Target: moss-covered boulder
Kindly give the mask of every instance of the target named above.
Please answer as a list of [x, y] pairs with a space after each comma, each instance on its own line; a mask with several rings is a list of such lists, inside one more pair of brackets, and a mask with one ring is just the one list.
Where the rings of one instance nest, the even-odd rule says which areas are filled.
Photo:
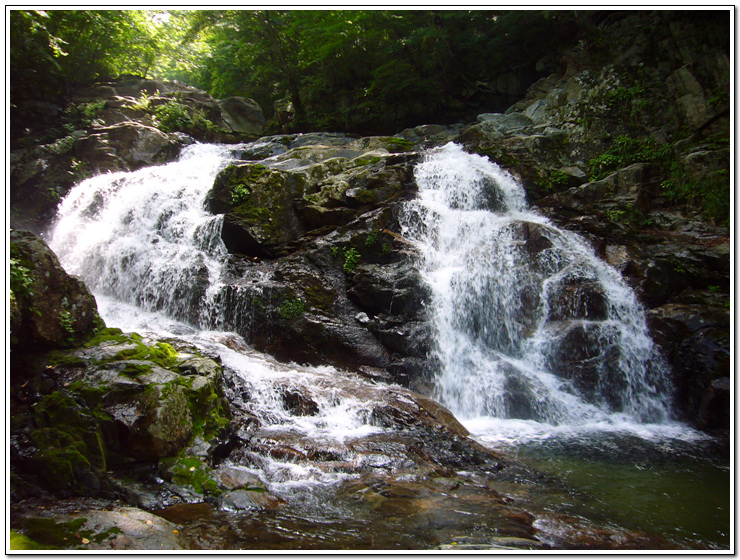
[[223, 369], [217, 359], [201, 354], [196, 348], [173, 339], [165, 340], [124, 333], [117, 329], [103, 329], [79, 349], [52, 351], [41, 358], [36, 367], [42, 371], [22, 386], [15, 386], [13, 392], [13, 451], [14, 491], [21, 495], [38, 493], [34, 487], [60, 495], [94, 496], [111, 494], [116, 486], [107, 475], [129, 465], [156, 462], [164, 458], [187, 454], [189, 449], [200, 444], [207, 461], [209, 450], [216, 448], [231, 418], [231, 412], [222, 389]]

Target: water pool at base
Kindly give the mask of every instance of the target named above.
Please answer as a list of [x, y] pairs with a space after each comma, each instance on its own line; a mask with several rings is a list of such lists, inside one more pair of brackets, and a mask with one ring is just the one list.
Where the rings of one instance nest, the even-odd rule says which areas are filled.
[[[523, 462], [528, 466], [558, 478], [569, 488], [566, 493], [545, 494], [538, 505], [555, 510], [566, 511], [630, 530], [660, 535], [679, 549], [702, 550], [728, 550], [731, 544], [732, 476], [729, 447], [726, 441], [711, 438], [684, 428], [684, 439], [672, 438], [662, 434], [660, 439], [646, 439], [634, 433], [604, 431], [576, 434], [559, 434], [553, 437], [541, 437], [522, 442], [503, 441], [499, 438], [479, 432], [477, 440]], [[547, 531], [558, 532], [558, 527], [548, 526]]]

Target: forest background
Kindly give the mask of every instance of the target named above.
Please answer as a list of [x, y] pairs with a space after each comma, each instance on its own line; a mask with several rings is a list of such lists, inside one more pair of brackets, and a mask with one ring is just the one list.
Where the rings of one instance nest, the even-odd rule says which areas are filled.
[[10, 12], [10, 90], [13, 116], [11, 136], [20, 136], [37, 103], [56, 99], [84, 84], [129, 75], [179, 80], [219, 98], [242, 96], [254, 99], [261, 105], [268, 123], [266, 132], [337, 131], [364, 134], [392, 134], [406, 127], [432, 122], [443, 124], [462, 121], [485, 110], [503, 110], [515, 100], [500, 85], [501, 77], [515, 75], [519, 81], [534, 81], [545, 57], [597, 31], [600, 17], [620, 17], [618, 12], [507, 10], [255, 10], [15, 10]]

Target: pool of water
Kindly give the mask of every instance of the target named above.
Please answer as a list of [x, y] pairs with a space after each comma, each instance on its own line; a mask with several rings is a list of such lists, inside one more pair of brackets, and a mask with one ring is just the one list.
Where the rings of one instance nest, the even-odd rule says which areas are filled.
[[677, 549], [704, 550], [728, 550], [731, 542], [732, 488], [730, 453], [727, 443], [707, 438], [684, 441], [677, 439], [650, 441], [632, 434], [616, 433], [601, 433], [597, 435], [574, 437], [560, 437], [503, 446], [507, 453], [534, 468], [560, 479], [568, 489], [558, 497], [550, 493], [543, 500], [543, 507], [589, 517], [630, 530], [653, 534], [665, 539]]

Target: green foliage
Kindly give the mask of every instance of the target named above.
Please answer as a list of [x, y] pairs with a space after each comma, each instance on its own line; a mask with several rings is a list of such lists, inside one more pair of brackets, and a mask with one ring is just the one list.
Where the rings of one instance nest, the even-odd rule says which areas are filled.
[[[236, 95], [252, 97], [264, 108], [274, 128], [366, 131], [380, 133], [426, 122], [438, 122], [440, 111], [449, 110], [449, 99], [482, 100], [489, 95], [492, 77], [527, 65], [556, 50], [555, 45], [573, 41], [572, 13], [539, 11], [323, 10], [201, 10], [170, 12], [170, 24], [164, 34], [181, 39], [171, 54], [176, 60], [157, 68], [163, 77], [182, 79], [220, 98]], [[269, 113], [275, 105], [291, 105], [292, 113], [286, 122], [285, 117]], [[401, 142], [394, 148], [402, 152], [410, 147]]]
[[[127, 74], [146, 76], [162, 49], [162, 45], [154, 17], [157, 12], [137, 10], [9, 10], [10, 58], [10, 99], [15, 112], [11, 124], [13, 136], [21, 136], [28, 119], [33, 118], [33, 100], [54, 102], [75, 86], [89, 83], [97, 79], [108, 79]], [[85, 118], [91, 119], [95, 108], [91, 107]]]
[[305, 310], [305, 305], [303, 301], [296, 297], [288, 299], [281, 305], [279, 312], [282, 318], [286, 320], [291, 320], [303, 314]]
[[190, 113], [190, 109], [185, 105], [176, 101], [170, 101], [159, 106], [154, 110], [155, 122], [156, 126], [161, 130], [165, 132], [181, 131], [190, 129], [194, 127], [193, 119]]
[[[332, 257], [342, 259], [342, 269], [348, 274], [352, 273], [359, 262], [361, 261], [362, 257], [359, 251], [353, 247], [346, 247], [332, 246], [331, 251]], [[378, 237], [376, 232], [369, 234], [365, 241], [365, 245], [369, 247], [373, 246], [377, 241]]]
[[555, 190], [567, 186], [569, 180], [569, 176], [565, 173], [561, 171], [556, 169], [551, 171], [547, 179], [544, 183], [545, 188], [549, 190]]
[[660, 185], [663, 193], [669, 201], [679, 204], [684, 204], [701, 209], [710, 218], [721, 224], [729, 226], [730, 218], [730, 188], [729, 171], [725, 169], [720, 170], [710, 175], [698, 182], [691, 180], [683, 167], [679, 162], [675, 161], [671, 164], [668, 176]]
[[10, 287], [16, 297], [27, 299], [33, 297], [33, 293], [31, 289], [34, 280], [31, 270], [21, 264], [21, 260], [17, 258], [10, 258]]
[[223, 131], [207, 118], [200, 109], [196, 109], [178, 101], [174, 100], [169, 100], [165, 103], [157, 106], [154, 110], [154, 122], [155, 126], [164, 132], [183, 132], [187, 133], [200, 132], [218, 133]]
[[71, 314], [68, 309], [63, 309], [59, 314], [59, 321], [60, 325], [65, 332], [68, 336], [68, 342], [73, 343], [76, 330], [75, 332], [74, 323]]
[[607, 217], [610, 221], [618, 223], [623, 220], [625, 214], [625, 210], [621, 209], [606, 209], [605, 213]]
[[660, 145], [649, 138], [635, 138], [631, 136], [619, 136], [613, 142], [609, 149], [589, 161], [591, 180], [600, 180], [615, 171], [631, 164], [639, 162], [654, 163], [664, 168], [670, 164], [674, 157], [669, 145]]
[[231, 189], [231, 203], [236, 206], [245, 203], [248, 199], [252, 191], [246, 185], [242, 183], [237, 184], [232, 186]]
[[350, 248], [344, 251], [344, 259], [343, 270], [347, 273], [352, 273], [357, 265], [361, 259], [361, 255], [355, 248]]
[[[655, 164], [665, 177], [661, 184], [662, 193], [670, 202], [691, 206], [702, 211], [710, 218], [722, 224], [729, 225], [730, 203], [729, 172], [723, 169], [709, 175], [701, 181], [692, 180], [681, 163], [668, 145], [657, 143], [650, 138], [636, 138], [629, 136], [618, 136], [608, 150], [589, 161], [591, 180], [598, 180], [617, 170], [634, 163], [645, 162]], [[715, 142], [717, 147], [725, 145], [722, 137], [709, 140], [708, 146]]]

